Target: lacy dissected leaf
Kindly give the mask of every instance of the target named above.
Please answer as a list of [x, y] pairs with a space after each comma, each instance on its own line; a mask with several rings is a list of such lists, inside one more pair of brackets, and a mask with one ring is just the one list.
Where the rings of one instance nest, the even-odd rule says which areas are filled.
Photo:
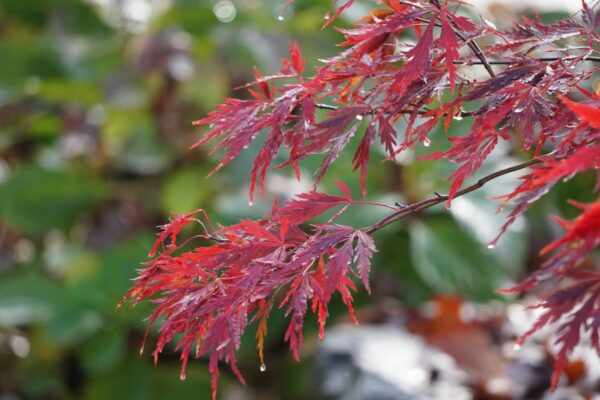
[[543, 310], [532, 328], [518, 339], [517, 344], [521, 345], [532, 335], [547, 325], [558, 325], [555, 343], [558, 349], [555, 355], [554, 368], [552, 379], [552, 387], [556, 388], [561, 374], [567, 365], [570, 354], [579, 343], [584, 334], [589, 334], [595, 350], [600, 356], [600, 337], [599, 333], [600, 321], [600, 306], [598, 306], [598, 299], [600, 295], [600, 273], [585, 271], [577, 271], [569, 274], [569, 278], [573, 281], [567, 287], [557, 290], [539, 302], [535, 307]]
[[[333, 15], [331, 15], [331, 9], [327, 12], [326, 17], [327, 22], [323, 25], [322, 29], [326, 28], [328, 26], [336, 20], [341, 14], [344, 10], [348, 8], [353, 4], [355, 0], [345, 0], [347, 1], [343, 4], [337, 9]], [[332, 9], [337, 1], [337, 0], [332, 2], [332, 7], [331, 5]]]
[[572, 154], [562, 159], [556, 160], [549, 157], [544, 159], [542, 164], [533, 166], [533, 172], [522, 178], [523, 182], [511, 193], [505, 197], [507, 202], [511, 200], [516, 200], [517, 206], [512, 210], [498, 237], [491, 243], [495, 243], [498, 239], [514, 221], [526, 211], [531, 204], [547, 193], [555, 184], [561, 180], [566, 180], [571, 178], [576, 174], [590, 170], [600, 170], [600, 144], [596, 144], [589, 147], [580, 147]]
[[366, 188], [367, 168], [370, 156], [370, 148], [376, 137], [376, 129], [374, 125], [370, 124], [367, 129], [355, 154], [353, 160], [354, 170], [360, 169], [360, 178], [362, 190], [363, 197], [365, 197], [367, 192]]
[[508, 292], [519, 292], [530, 290], [543, 281], [550, 279], [559, 279], [583, 263], [591, 252], [600, 245], [600, 199], [595, 202], [588, 204], [572, 202], [584, 211], [573, 221], [568, 221], [557, 217], [553, 217], [566, 231], [564, 236], [546, 245], [541, 251], [542, 255], [552, 254], [540, 267], [540, 268], [518, 285], [503, 291]]
[[194, 221], [193, 215], [194, 215], [198, 212], [192, 212], [182, 215], [178, 215], [167, 224], [162, 226], [160, 231], [154, 244], [149, 254], [150, 258], [154, 256], [162, 245], [164, 250], [164, 246], [166, 241], [170, 238], [170, 243], [168, 243], [168, 248], [176, 247], [177, 236], [184, 227], [190, 223]]
[[[299, 228], [300, 223], [335, 206], [351, 204], [352, 198], [311, 192], [302, 195], [260, 220], [241, 220], [238, 224], [214, 230], [208, 220], [204, 222], [192, 217], [199, 212], [207, 219], [203, 211], [191, 213], [175, 218], [160, 231], [147, 268], [140, 270], [133, 286], [122, 301], [130, 299], [135, 303], [152, 297], [155, 308], [149, 319], [150, 325], [162, 318], [159, 335], [153, 355], [156, 361], [166, 344], [178, 338], [175, 345], [181, 356], [182, 363], [181, 378], [185, 379], [185, 369], [191, 352], [196, 357], [208, 357], [215, 399], [220, 360], [228, 363], [236, 376], [243, 382], [243, 378], [236, 365], [236, 353], [241, 343], [241, 336], [251, 322], [257, 321], [257, 344], [260, 360], [264, 363], [264, 338], [267, 332], [267, 320], [274, 302], [285, 309], [290, 321], [285, 337], [295, 358], [299, 357], [304, 319], [311, 303], [313, 311], [317, 314], [321, 335], [328, 315], [328, 305], [337, 291], [354, 319], [351, 292], [357, 290], [351, 278], [358, 274], [368, 289], [368, 272], [375, 247], [370, 236], [361, 230], [339, 225], [318, 225], [306, 232]], [[183, 227], [192, 221], [196, 221], [207, 229], [206, 234], [192, 236], [178, 245], [177, 236]], [[212, 244], [202, 243], [191, 251], [181, 248], [198, 242], [198, 240], [209, 240]], [[339, 182], [340, 189], [349, 197], [348, 188]], [[169, 240], [169, 246], [161, 249], [163, 242]]]
[[366, 289], [370, 292], [369, 277], [370, 268], [373, 254], [376, 250], [375, 245], [371, 237], [363, 231], [358, 230], [355, 234], [357, 243], [356, 246], [356, 261], [360, 277]]
[[402, 95], [413, 81], [424, 75], [431, 65], [433, 42], [433, 32], [435, 25], [435, 19], [432, 19], [425, 31], [416, 45], [406, 53], [406, 57], [409, 61], [404, 66], [401, 71], [397, 74], [393, 86], [399, 95]]
[[567, 98], [563, 98], [562, 100], [577, 117], [584, 123], [596, 129], [600, 130], [600, 100], [593, 103], [588, 104], [584, 103], [577, 103], [572, 101]]
[[452, 92], [454, 91], [456, 78], [456, 68], [454, 63], [459, 57], [458, 49], [459, 47], [455, 32], [450, 24], [447, 9], [443, 8], [440, 14], [441, 28], [440, 41], [444, 51], [446, 66], [448, 70], [450, 83]]
[[283, 220], [290, 224], [301, 224], [335, 207], [352, 204], [353, 200], [349, 195], [349, 193], [345, 193], [347, 197], [336, 196], [314, 191], [306, 193], [300, 194], [280, 208], [278, 210], [276, 218]]

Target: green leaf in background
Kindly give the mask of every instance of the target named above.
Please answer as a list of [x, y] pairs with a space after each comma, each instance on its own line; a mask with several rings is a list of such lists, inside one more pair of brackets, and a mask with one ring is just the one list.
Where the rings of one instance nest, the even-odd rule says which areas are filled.
[[180, 170], [168, 177], [162, 188], [161, 195], [161, 202], [166, 215], [170, 215], [170, 213], [184, 213], [203, 207], [206, 200], [212, 197], [212, 193], [206, 189], [205, 181], [207, 172], [196, 166], [189, 168]]
[[84, 389], [83, 399], [90, 400], [122, 399], [133, 400], [155, 400], [170, 399], [174, 400], [205, 399], [210, 399], [210, 383], [203, 364], [197, 365], [197, 362], [190, 362], [187, 371], [187, 379], [183, 383], [179, 378], [179, 366], [177, 362], [160, 362], [156, 368], [146, 359], [142, 359], [134, 355], [117, 368], [98, 375]]
[[30, 0], [24, 1], [4, 0], [0, 0], [0, 12], [12, 18], [32, 27], [41, 27], [45, 22], [51, 9], [56, 3], [54, 0]]
[[125, 363], [121, 364], [119, 368], [108, 371], [104, 374], [100, 374], [85, 387], [83, 398], [88, 400], [124, 399], [133, 400], [148, 400], [157, 399], [154, 393], [152, 373], [152, 366], [138, 358], [134, 358]]
[[12, 327], [25, 325], [47, 320], [51, 318], [56, 308], [61, 291], [58, 285], [40, 274], [31, 271], [26, 273], [8, 274], [2, 275], [0, 279], [0, 327]]
[[484, 301], [496, 298], [495, 291], [507, 283], [509, 278], [507, 273], [498, 261], [485, 246], [475, 241], [461, 230], [459, 226], [444, 215], [443, 217], [429, 219], [427, 223], [415, 222], [411, 223], [409, 227], [411, 242], [411, 255], [416, 270], [426, 284], [430, 286], [436, 293], [445, 293], [458, 294], [473, 300]]
[[116, 329], [107, 331], [100, 332], [95, 335], [82, 346], [82, 360], [84, 368], [91, 373], [98, 373], [116, 367], [125, 358], [126, 352], [126, 338], [124, 332]]
[[106, 323], [100, 313], [84, 305], [72, 301], [72, 298], [62, 295], [58, 303], [52, 319], [45, 324], [45, 333], [51, 341], [63, 344], [75, 344], [82, 340], [90, 337], [102, 327]]
[[[465, 196], [454, 199], [449, 211], [461, 227], [473, 240], [480, 247], [485, 247], [499, 234], [506, 220], [506, 216], [511, 212], [511, 206], [507, 207], [499, 214], [498, 209], [500, 201], [493, 201], [491, 197], [501, 195], [503, 188], [510, 186], [503, 186], [501, 179], [497, 182], [493, 182], [477, 191]], [[526, 250], [525, 226], [524, 221], [518, 220], [504, 233], [493, 249], [488, 249], [488, 253], [499, 262], [504, 270], [514, 276], [521, 272], [525, 264]]]
[[153, 243], [153, 236], [144, 233], [119, 243], [110, 249], [104, 252], [104, 256], [97, 271], [97, 275], [92, 283], [95, 290], [102, 294], [105, 302], [103, 306], [105, 311], [111, 314], [115, 312], [121, 313], [115, 310], [117, 304], [129, 289], [131, 280], [136, 274], [136, 270], [142, 267], [142, 263], [147, 259], [147, 254]]
[[104, 186], [97, 178], [80, 175], [70, 172], [49, 171], [33, 166], [29, 166], [16, 170], [0, 187], [0, 218], [8, 223], [16, 229], [32, 235], [39, 235], [52, 228], [68, 228], [86, 211], [103, 196]]
[[9, 87], [15, 88], [19, 88], [24, 84], [25, 80], [33, 76], [40, 77], [52, 77], [61, 76], [62, 68], [53, 49], [48, 47], [39, 48], [37, 43], [22, 38], [9, 40], [0, 37], [0, 53], [3, 59], [10, 59], [12, 62], [4, 62], [0, 63], [0, 83]]
[[52, 102], [76, 102], [88, 105], [92, 105], [101, 101], [101, 90], [97, 85], [86, 82], [71, 80], [46, 80], [41, 84], [39, 93], [38, 94], [39, 98]]

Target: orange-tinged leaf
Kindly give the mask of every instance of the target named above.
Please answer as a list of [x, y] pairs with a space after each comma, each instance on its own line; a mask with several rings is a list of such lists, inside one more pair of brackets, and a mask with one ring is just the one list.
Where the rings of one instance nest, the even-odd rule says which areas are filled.
[[574, 113], [584, 122], [596, 129], [600, 129], [600, 103], [591, 104], [581, 103], [577, 103], [572, 101], [566, 97], [562, 97], [561, 99], [570, 109]]

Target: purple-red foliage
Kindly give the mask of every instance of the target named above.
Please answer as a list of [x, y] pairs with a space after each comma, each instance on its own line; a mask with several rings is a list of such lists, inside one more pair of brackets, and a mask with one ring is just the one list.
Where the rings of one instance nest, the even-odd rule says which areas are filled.
[[[352, 314], [352, 293], [358, 280], [369, 290], [368, 274], [375, 247], [370, 233], [405, 215], [402, 207], [370, 227], [358, 228], [337, 225], [332, 222], [346, 207], [367, 201], [353, 200], [347, 188], [339, 182], [343, 196], [317, 192], [315, 187], [355, 134], [362, 137], [352, 159], [366, 197], [366, 179], [372, 144], [379, 142], [390, 159], [422, 142], [427, 147], [431, 130], [441, 123], [447, 130], [455, 119], [473, 118], [471, 129], [449, 139], [449, 150], [429, 154], [423, 159], [444, 159], [458, 165], [450, 180], [447, 208], [500, 142], [512, 141], [525, 155], [533, 153], [537, 163], [504, 200], [517, 203], [502, 231], [557, 183], [583, 172], [600, 170], [600, 97], [583, 88], [598, 70], [592, 62], [598, 62], [600, 12], [583, 2], [580, 17], [548, 24], [536, 19], [524, 19], [506, 31], [455, 13], [464, 4], [457, 0], [384, 0], [385, 8], [374, 10], [350, 29], [341, 29], [343, 51], [323, 62], [310, 79], [302, 75], [306, 64], [297, 45], [293, 45], [278, 74], [265, 76], [255, 69], [256, 81], [246, 86], [252, 99], [228, 99], [195, 124], [207, 126], [209, 130], [195, 146], [215, 142], [211, 152], [220, 151], [225, 155], [213, 172], [225, 166], [262, 135], [264, 139], [250, 171], [250, 200], [263, 189], [267, 170], [292, 165], [299, 179], [299, 161], [313, 154], [324, 154], [312, 192], [301, 194], [258, 221], [242, 220], [236, 225], [214, 229], [204, 213], [179, 216], [161, 229], [148, 263], [125, 298], [137, 302], [150, 297], [156, 306], [150, 323], [164, 317], [154, 355], [155, 360], [166, 344], [182, 333], [177, 345], [182, 358], [182, 377], [190, 354], [208, 357], [215, 397], [219, 361], [226, 361], [242, 382], [235, 355], [243, 332], [251, 322], [256, 321], [259, 353], [262, 361], [267, 318], [273, 306], [283, 308], [290, 321], [284, 337], [296, 359], [302, 343], [302, 323], [309, 309], [317, 315], [322, 337], [330, 300], [337, 291]], [[583, 211], [574, 221], [556, 220], [567, 230], [564, 236], [545, 247], [542, 253], [547, 259], [539, 270], [509, 291], [532, 291], [541, 282], [553, 280], [559, 288], [539, 302], [544, 313], [526, 337], [546, 324], [558, 323], [554, 386], [582, 332], [589, 331], [596, 350], [600, 350], [599, 273], [581, 267], [600, 243], [600, 199], [590, 204], [575, 203]], [[184, 226], [198, 222], [203, 233], [183, 241], [177, 239]], [[306, 225], [312, 218], [336, 209], [340, 211], [326, 224]], [[344, 2], [325, 23], [327, 27], [353, 0]], [[415, 204], [415, 210], [438, 203], [434, 199]], [[282, 164], [273, 166], [273, 159], [284, 154], [288, 157]], [[585, 101], [568, 100], [576, 96], [585, 97]], [[397, 129], [401, 120], [407, 128]]]
[[[295, 358], [299, 358], [298, 351], [302, 345], [302, 327], [304, 318], [309, 308], [317, 315], [321, 336], [328, 316], [327, 309], [333, 295], [338, 292], [353, 317], [352, 294], [356, 289], [353, 277], [358, 277], [367, 289], [370, 264], [375, 248], [372, 238], [363, 230], [334, 224], [330, 222], [301, 229], [300, 225], [315, 215], [333, 208], [346, 207], [356, 202], [349, 196], [347, 187], [340, 183], [340, 187], [347, 195], [343, 197], [316, 192], [304, 193], [259, 221], [240, 220], [239, 224], [214, 230], [206, 214], [201, 211], [176, 217], [161, 229], [151, 253], [152, 258], [136, 279], [134, 286], [125, 297], [136, 302], [157, 295], [155, 312], [150, 316], [150, 324], [163, 317], [159, 339], [153, 354], [156, 362], [165, 345], [178, 334], [183, 334], [176, 346], [181, 352], [182, 367], [181, 378], [185, 378], [185, 368], [191, 351], [196, 357], [207, 356], [215, 390], [219, 361], [228, 362], [236, 375], [243, 383], [243, 378], [236, 365], [236, 351], [240, 345], [240, 339], [248, 324], [258, 319], [259, 352], [262, 358], [266, 321], [273, 305], [283, 308], [290, 321], [285, 337]], [[177, 240], [182, 228], [197, 222], [205, 233], [181, 242]], [[184, 250], [185, 245], [198, 245], [198, 240], [211, 241], [215, 243]]]

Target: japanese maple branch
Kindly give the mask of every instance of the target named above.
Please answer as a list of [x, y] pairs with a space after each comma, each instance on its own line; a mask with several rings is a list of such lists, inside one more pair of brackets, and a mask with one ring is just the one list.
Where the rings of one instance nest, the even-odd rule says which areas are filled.
[[[448, 200], [449, 196], [436, 193], [435, 196], [400, 208], [396, 211], [370, 226], [364, 229], [366, 233], [370, 234], [403, 218], [408, 215], [433, 206]], [[467, 194], [480, 188], [490, 181], [507, 174], [527, 168], [540, 162], [539, 160], [533, 159], [514, 166], [497, 171], [480, 179], [474, 184], [459, 191], [455, 194], [454, 198]]]
[[[327, 104], [321, 103], [316, 103], [315, 107], [320, 109], [333, 111], [339, 109], [339, 107]], [[469, 111], [464, 111], [454, 114], [456, 116], [467, 117], [477, 115], [478, 111], [471, 112]], [[411, 114], [415, 111], [414, 107], [413, 109], [406, 109], [393, 112], [396, 114]], [[425, 109], [417, 110], [417, 114], [421, 115], [425, 115], [429, 114], [432, 110]], [[364, 115], [376, 114], [376, 110], [372, 110], [364, 113]], [[448, 113], [444, 113], [445, 116]]]
[[[569, 56], [565, 57], [549, 57], [531, 58], [535, 61], [546, 62], [552, 62], [560, 60], [569, 60], [575, 58], [575, 56]], [[488, 60], [489, 65], [511, 65], [520, 63], [524, 60]], [[483, 63], [479, 60], [473, 60], [471, 61], [454, 61], [454, 64], [463, 65], [479, 65]], [[585, 57], [580, 61], [596, 62], [600, 62], [600, 57]]]

